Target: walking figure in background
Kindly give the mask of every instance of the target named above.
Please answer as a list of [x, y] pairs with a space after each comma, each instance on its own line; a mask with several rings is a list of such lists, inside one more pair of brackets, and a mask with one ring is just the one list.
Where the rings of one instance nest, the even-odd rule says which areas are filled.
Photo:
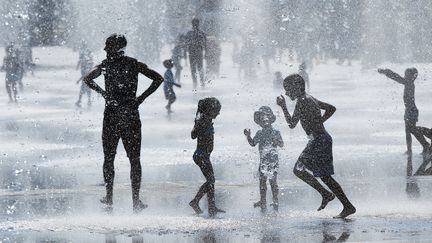
[[[327, 132], [324, 126], [324, 122], [330, 118], [336, 110], [334, 106], [320, 101], [309, 95], [305, 91], [305, 83], [302, 77], [296, 73], [285, 78], [284, 83], [284, 88], [288, 97], [297, 101], [292, 117], [287, 108], [285, 99], [283, 95], [277, 97], [277, 104], [282, 108], [286, 121], [291, 129], [295, 128], [299, 121], [307, 135], [311, 138], [306, 147], [301, 154], [296, 163], [294, 169], [294, 174], [320, 193], [322, 197], [322, 202], [318, 210], [319, 211], [325, 208], [330, 201], [337, 197], [343, 205], [343, 210], [336, 218], [344, 218], [356, 212], [355, 208], [348, 199], [338, 182], [332, 176], [334, 173], [332, 147], [332, 138]], [[322, 186], [315, 177], [319, 177], [328, 187], [330, 192]], [[326, 112], [321, 116], [321, 110]], [[312, 171], [313, 175], [308, 172]]]
[[181, 34], [177, 39], [174, 47], [172, 51], [172, 61], [175, 68], [176, 69], [174, 78], [179, 84], [181, 81], [181, 72], [183, 68], [181, 65], [181, 60], [184, 59], [186, 60], [187, 56], [186, 42], [186, 38], [185, 35]]
[[275, 123], [276, 118], [269, 106], [262, 106], [258, 111], [254, 113], [254, 121], [263, 128], [258, 131], [252, 139], [250, 129], [244, 129], [244, 133], [250, 145], [253, 146], [259, 145], [260, 161], [258, 172], [259, 176], [260, 201], [255, 203], [253, 207], [260, 207], [262, 212], [265, 212], [267, 208], [266, 198], [267, 186], [267, 179], [268, 179], [271, 187], [273, 198], [273, 203], [271, 204], [276, 212], [278, 209], [278, 190], [277, 177], [279, 165], [277, 147], [283, 147], [284, 144], [280, 132], [272, 127], [272, 123]]
[[174, 91], [173, 86], [177, 86], [177, 87], [181, 88], [181, 85], [176, 83], [175, 82], [173, 74], [171, 70], [174, 65], [172, 60], [165, 60], [163, 63], [164, 67], [168, 70], [164, 73], [164, 93], [165, 97], [168, 101], [168, 103], [165, 107], [167, 110], [168, 114], [172, 113], [171, 106], [175, 101], [176, 99], [176, 95]]
[[283, 80], [282, 73], [280, 71], [276, 71], [278, 72], [275, 72], [275, 79], [273, 81], [273, 88], [276, 90], [281, 90], [279, 89], [283, 88]]
[[214, 97], [199, 99], [194, 128], [191, 133], [192, 139], [197, 139], [197, 146], [193, 156], [193, 160], [200, 169], [207, 181], [201, 186], [194, 199], [189, 204], [198, 215], [202, 213], [199, 203], [202, 197], [207, 193], [208, 201], [208, 212], [210, 217], [214, 216], [218, 213], [225, 213], [225, 211], [216, 207], [215, 198], [215, 180], [214, 173], [210, 158], [212, 152], [214, 147], [214, 133], [213, 120], [219, 115], [221, 108], [220, 102]]
[[403, 85], [404, 85], [404, 92], [403, 97], [405, 108], [405, 112], [404, 117], [406, 138], [407, 152], [408, 156], [412, 154], [412, 139], [411, 134], [413, 134], [422, 146], [424, 154], [428, 150], [429, 144], [416, 128], [416, 124], [418, 121], [419, 112], [416, 106], [415, 101], [415, 86], [414, 82], [418, 76], [418, 72], [416, 68], [409, 68], [405, 70], [405, 77], [401, 77], [401, 76], [389, 69], [378, 69], [378, 73], [386, 75], [389, 78]]
[[186, 36], [186, 42], [188, 50], [189, 56], [190, 66], [194, 90], [197, 86], [197, 77], [196, 73], [198, 72], [200, 77], [201, 86], [205, 86], [204, 79], [204, 72], [203, 65], [204, 53], [207, 47], [206, 46], [207, 39], [205, 34], [199, 28], [199, 21], [196, 17], [192, 21], [193, 30], [188, 32]]
[[[113, 34], [106, 39], [104, 51], [105, 50], [107, 54], [107, 58], [98, 65], [88, 74], [84, 77], [83, 81], [92, 89], [103, 96], [105, 100], [105, 108], [103, 121], [102, 138], [104, 157], [103, 171], [106, 190], [106, 196], [100, 201], [111, 209], [113, 202], [114, 161], [118, 144], [121, 138], [131, 165], [131, 172], [130, 174], [132, 189], [133, 208], [136, 213], [147, 207], [139, 198], [141, 182], [141, 166], [140, 162], [141, 140], [141, 122], [138, 108], [144, 101], [149, 96], [162, 84], [163, 78], [160, 74], [148, 68], [145, 64], [140, 62], [133, 58], [124, 55], [124, 49], [128, 43], [123, 35]], [[143, 92], [140, 96], [136, 96], [139, 72], [152, 80], [150, 87]], [[102, 73], [105, 78], [105, 91], [92, 80], [99, 77]]]
[[209, 79], [213, 79], [218, 77], [219, 76], [220, 66], [220, 61], [222, 51], [219, 42], [215, 36], [209, 36], [207, 39], [207, 48], [205, 53], [206, 67], [206, 72], [207, 70], [206, 77]]
[[22, 80], [24, 72], [24, 67], [22, 62], [20, 58], [19, 51], [12, 45], [8, 45], [6, 48], [6, 54], [3, 61], [3, 65], [0, 70], [6, 72], [5, 79], [5, 85], [9, 98], [9, 103], [13, 103], [13, 102], [17, 103], [17, 84], [21, 83], [22, 85]]
[[[92, 70], [93, 66], [93, 58], [92, 54], [85, 41], [82, 41], [81, 46], [79, 52], [79, 60], [77, 64], [76, 69], [81, 68], [81, 78], [77, 81], [77, 85], [80, 81], [82, 81], [83, 77], [89, 73]], [[91, 105], [91, 90], [88, 85], [84, 82], [82, 82], [79, 94], [79, 96], [78, 101], [74, 104], [78, 107], [81, 107], [81, 101], [83, 94], [87, 94], [88, 103], [87, 101], [88, 107], [92, 106]]]

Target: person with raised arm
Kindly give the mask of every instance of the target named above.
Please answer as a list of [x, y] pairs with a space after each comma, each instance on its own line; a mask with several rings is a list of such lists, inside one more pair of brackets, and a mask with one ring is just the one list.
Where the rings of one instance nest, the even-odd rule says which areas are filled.
[[378, 73], [383, 74], [389, 78], [403, 85], [404, 85], [404, 92], [403, 97], [405, 108], [405, 112], [404, 116], [407, 151], [408, 155], [412, 154], [412, 139], [411, 135], [412, 133], [423, 147], [423, 153], [428, 153], [429, 144], [419, 132], [416, 128], [416, 124], [418, 121], [419, 112], [417, 107], [415, 103], [415, 86], [414, 82], [418, 76], [418, 72], [416, 68], [409, 68], [405, 70], [405, 76], [403, 77], [389, 69], [377, 69]]

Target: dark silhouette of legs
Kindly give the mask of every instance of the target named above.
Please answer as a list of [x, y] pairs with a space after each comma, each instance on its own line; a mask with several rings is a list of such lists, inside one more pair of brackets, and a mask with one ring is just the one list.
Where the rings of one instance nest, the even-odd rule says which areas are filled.
[[340, 201], [343, 204], [344, 208], [342, 212], [337, 216], [335, 217], [340, 218], [344, 218], [356, 212], [355, 208], [348, 199], [345, 194], [339, 183], [330, 176], [323, 176], [325, 177], [321, 177], [321, 179], [329, 188]]
[[13, 93], [12, 88], [12, 83], [8, 81], [6, 81], [6, 85], [5, 85], [7, 93], [8, 93], [9, 98], [9, 102], [13, 102], [12, 93]]
[[422, 133], [424, 128], [423, 129], [420, 127], [416, 127], [415, 121], [413, 124], [413, 122], [405, 121], [405, 129], [406, 135], [407, 149], [408, 153], [412, 153], [412, 141], [411, 134], [413, 134], [418, 141], [422, 146], [423, 148], [423, 152], [427, 152], [428, 149], [430, 145], [426, 140], [423, 135]]
[[113, 201], [113, 186], [115, 173], [114, 168], [114, 161], [116, 153], [117, 146], [120, 138], [120, 135], [112, 129], [114, 127], [109, 126], [110, 124], [109, 119], [104, 119], [104, 124], [102, 134], [102, 141], [104, 153], [104, 158], [103, 171], [104, 181], [106, 189], [106, 196], [100, 201], [103, 203], [108, 205], [112, 205]]
[[9, 102], [17, 102], [17, 92], [16, 81], [6, 81], [6, 88], [9, 98]]
[[181, 80], [181, 72], [182, 68], [178, 63], [178, 61], [175, 61], [174, 63], [176, 71], [175, 72], [175, 76], [174, 74], [175, 79], [179, 84]]
[[303, 171], [295, 169], [294, 170], [294, 174], [299, 178], [309, 185], [321, 194], [322, 198], [322, 202], [318, 210], [319, 211], [325, 208], [328, 203], [329, 202], [333, 200], [335, 196], [330, 192], [323, 187], [315, 177], [308, 172], [304, 170]]
[[278, 210], [278, 191], [277, 177], [277, 173], [274, 173], [273, 177], [270, 179], [269, 180], [272, 192], [273, 200], [272, 207], [273, 205], [274, 210]]
[[260, 172], [259, 185], [260, 193], [260, 197], [259, 206], [260, 206], [262, 211], [266, 211], [267, 207], [266, 199], [267, 185], [267, 177], [265, 176]]
[[121, 138], [128, 157], [130, 161], [131, 167], [130, 175], [132, 191], [133, 209], [137, 212], [147, 207], [140, 199], [140, 188], [141, 184], [142, 170], [140, 162], [141, 138], [141, 123], [138, 111], [135, 111], [126, 117], [124, 118], [128, 120], [126, 124], [122, 124], [122, 131]]
[[197, 70], [197, 60], [198, 62], [197, 58], [196, 58], [192, 56], [191, 55], [189, 59], [190, 63], [191, 74], [193, 82], [193, 87], [196, 88], [197, 86], [197, 78], [196, 74]]
[[197, 63], [196, 61], [197, 65], [197, 66], [200, 78], [201, 85], [203, 86], [205, 85], [204, 82], [204, 76], [203, 63], [203, 59], [201, 56], [199, 59], [198, 57]]
[[407, 149], [407, 153], [410, 154], [412, 153], [412, 141], [410, 125], [407, 124], [407, 122], [405, 122], [405, 126], [406, 140]]
[[196, 162], [200, 169], [206, 179], [206, 181], [200, 188], [195, 197], [193, 201], [199, 202], [204, 195], [207, 194], [208, 198], [209, 210], [215, 207], [214, 190], [214, 185], [215, 181], [213, 169], [209, 159], [208, 158], [204, 158], [197, 162]]
[[213, 217], [217, 213], [225, 213], [225, 211], [217, 208], [215, 204], [215, 188], [214, 190], [215, 179], [213, 170], [211, 162], [209, 157], [205, 156], [195, 156], [194, 160], [201, 170], [201, 171], [206, 179], [206, 182], [201, 186], [193, 200], [189, 204], [194, 210], [198, 214], [203, 213], [199, 206], [199, 202], [204, 195], [207, 194], [208, 200], [208, 211], [210, 216]]
[[114, 175], [115, 175], [114, 168], [114, 162], [116, 151], [120, 138], [121, 138], [131, 165], [131, 171], [130, 175], [132, 188], [133, 207], [136, 212], [143, 209], [148, 206], [140, 202], [139, 195], [141, 180], [141, 174], [142, 174], [140, 162], [141, 136], [141, 124], [138, 111], [133, 111], [124, 116], [122, 115], [110, 115], [106, 112], [104, 116], [102, 138], [104, 153], [104, 163], [103, 167], [104, 179], [106, 187], [106, 197], [101, 200], [101, 202], [112, 206]]

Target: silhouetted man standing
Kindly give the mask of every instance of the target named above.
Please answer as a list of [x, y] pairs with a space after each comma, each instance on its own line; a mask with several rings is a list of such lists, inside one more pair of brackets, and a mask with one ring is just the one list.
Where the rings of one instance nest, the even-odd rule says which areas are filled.
[[190, 65], [194, 88], [196, 88], [197, 84], [197, 79], [196, 72], [198, 71], [199, 73], [201, 85], [204, 86], [204, 75], [203, 64], [204, 52], [206, 49], [206, 37], [204, 33], [199, 28], [199, 21], [196, 17], [192, 21], [193, 30], [188, 32], [186, 36], [186, 42], [189, 54]]
[[[126, 38], [122, 35], [113, 34], [106, 39], [105, 48], [108, 57], [92, 71], [82, 80], [92, 89], [99, 93], [104, 97], [106, 102], [104, 114], [102, 137], [104, 156], [103, 174], [106, 187], [106, 196], [100, 202], [112, 207], [113, 199], [114, 162], [117, 146], [120, 139], [121, 138], [131, 165], [131, 173], [130, 173], [132, 188], [133, 208], [136, 213], [147, 207], [139, 198], [141, 179], [140, 148], [141, 146], [141, 123], [138, 109], [139, 105], [161, 85], [163, 81], [163, 77], [156, 72], [148, 68], [145, 64], [140, 62], [133, 58], [124, 55], [124, 49], [127, 44]], [[143, 74], [154, 81], [145, 92], [136, 98], [139, 72]], [[102, 74], [104, 74], [105, 80], [105, 91], [92, 80]]]

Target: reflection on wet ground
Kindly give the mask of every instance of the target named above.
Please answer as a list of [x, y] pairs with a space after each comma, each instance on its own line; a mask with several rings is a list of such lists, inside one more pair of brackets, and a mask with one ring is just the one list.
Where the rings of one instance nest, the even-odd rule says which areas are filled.
[[[206, 214], [199, 216], [194, 215], [187, 204], [197, 188], [189, 184], [145, 184], [142, 191], [143, 197], [149, 208], [139, 215], [132, 215], [129, 184], [120, 185], [115, 189], [114, 210], [112, 215], [106, 214], [98, 201], [103, 193], [103, 186], [96, 186], [81, 190], [43, 190], [39, 193], [25, 192], [10, 194], [2, 194], [0, 202], [0, 241], [5, 242], [337, 242], [352, 241], [432, 239], [429, 234], [432, 227], [430, 207], [425, 205], [424, 199], [430, 201], [431, 188], [428, 178], [422, 177], [412, 182], [426, 194], [424, 198], [418, 197], [414, 201], [412, 196], [398, 198], [400, 206], [392, 205], [393, 195], [389, 200], [383, 195], [372, 205], [358, 203], [359, 212], [349, 220], [337, 220], [330, 218], [339, 212], [341, 206], [335, 201], [323, 212], [314, 211], [319, 202], [319, 197], [311, 192], [307, 187], [295, 186], [297, 190], [287, 189], [293, 183], [281, 182], [281, 205], [278, 213], [270, 211], [266, 214], [262, 214], [251, 206], [258, 195], [256, 185], [220, 185], [216, 187], [218, 204], [229, 212], [214, 219], [209, 219]], [[384, 193], [393, 193], [398, 187], [400, 193], [405, 194], [405, 180], [391, 180]], [[346, 191], [363, 191], [360, 184], [351, 184]], [[363, 195], [360, 197], [376, 197], [377, 195]], [[354, 197], [355, 203], [360, 201], [359, 197]], [[206, 210], [206, 203], [201, 206]]]

